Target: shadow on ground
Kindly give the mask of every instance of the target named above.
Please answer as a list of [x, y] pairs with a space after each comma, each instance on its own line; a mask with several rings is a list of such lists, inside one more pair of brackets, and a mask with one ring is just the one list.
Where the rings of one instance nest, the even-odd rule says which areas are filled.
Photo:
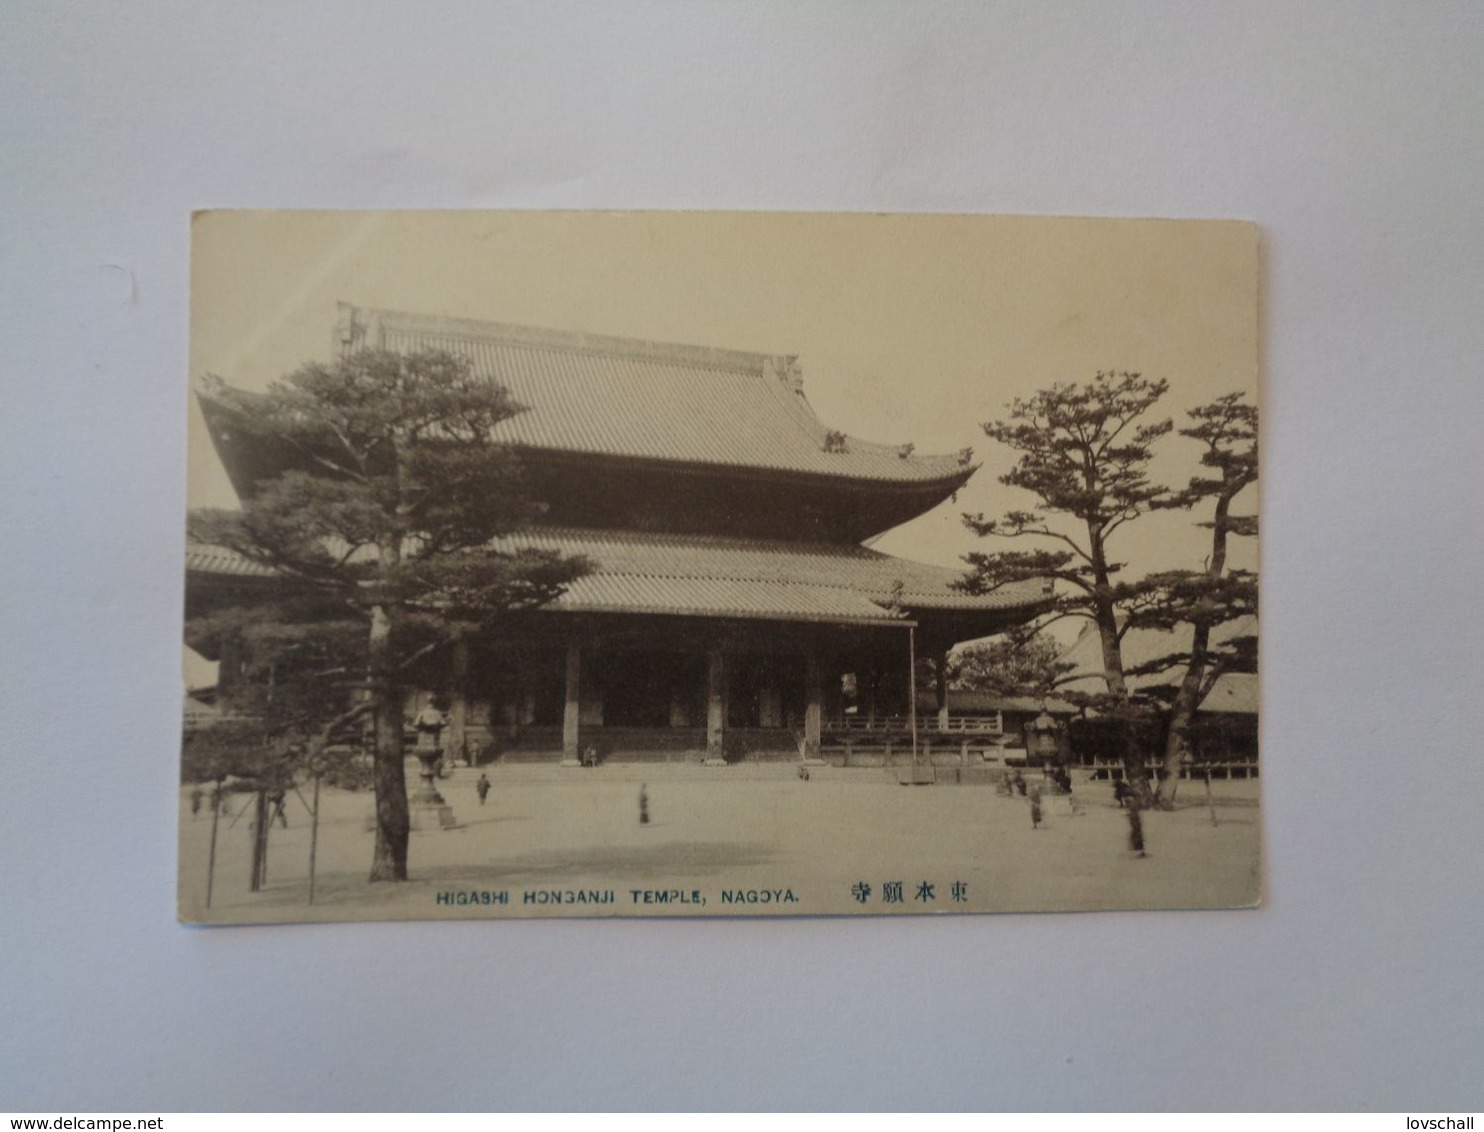
[[[628, 847], [596, 847], [526, 854], [481, 866], [468, 864], [414, 868], [408, 883], [370, 884], [363, 875], [341, 872], [319, 875], [316, 880], [315, 906], [351, 903], [374, 906], [404, 899], [409, 887], [571, 887], [579, 882], [586, 888], [625, 884], [650, 876], [660, 877], [682, 872], [688, 876], [717, 874], [736, 867], [762, 865], [778, 857], [778, 851], [760, 843], [697, 842], [668, 842], [660, 845]], [[253, 900], [257, 906], [283, 906], [307, 902], [307, 881], [296, 881], [279, 888], [271, 884]]]

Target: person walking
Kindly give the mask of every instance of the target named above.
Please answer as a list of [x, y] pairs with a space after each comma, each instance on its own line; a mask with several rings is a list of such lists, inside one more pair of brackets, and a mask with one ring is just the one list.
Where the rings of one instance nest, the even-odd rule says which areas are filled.
[[491, 783], [486, 774], [482, 772], [479, 777], [476, 783], [476, 790], [478, 794], [480, 806], [484, 806], [491, 787]]

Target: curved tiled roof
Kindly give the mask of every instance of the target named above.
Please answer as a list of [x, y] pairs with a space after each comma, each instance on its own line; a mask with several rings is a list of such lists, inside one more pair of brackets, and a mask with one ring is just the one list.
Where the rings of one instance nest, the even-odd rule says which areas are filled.
[[374, 346], [404, 353], [438, 348], [469, 357], [478, 373], [501, 385], [527, 410], [499, 426], [498, 437], [527, 448], [732, 467], [756, 468], [885, 483], [947, 485], [944, 494], [962, 484], [974, 470], [968, 452], [945, 455], [916, 455], [909, 446], [879, 444], [832, 432], [817, 418], [804, 396], [796, 358], [366, 309], [342, 304], [336, 344], [343, 350]]
[[[493, 548], [506, 552], [529, 548], [584, 556], [594, 564], [592, 572], [574, 582], [550, 608], [573, 612], [651, 613], [715, 617], [887, 624], [902, 623], [917, 611], [995, 612], [1031, 608], [1046, 600], [1040, 584], [1007, 587], [992, 594], [968, 595], [952, 589], [960, 571], [892, 557], [863, 547], [561, 528], [534, 528], [496, 541]], [[268, 570], [219, 547], [188, 547], [188, 569], [201, 574], [262, 575]]]
[[276, 572], [270, 567], [254, 562], [235, 551], [220, 546], [188, 542], [186, 548], [186, 568], [188, 573], [217, 576], [248, 577], [271, 577]]
[[792, 582], [776, 583], [725, 577], [659, 577], [598, 571], [574, 582], [552, 605], [556, 609], [572, 612], [595, 612], [856, 624], [907, 625], [907, 620], [849, 589]]
[[[1143, 628], [1131, 630], [1124, 636], [1121, 650], [1124, 667], [1128, 669], [1191, 648], [1193, 630], [1188, 624], [1172, 631]], [[1069, 672], [1073, 678], [1064, 686], [1065, 690], [1094, 693], [1106, 692], [1102, 662], [1101, 643], [1095, 627], [1089, 626], [1064, 650], [1059, 659], [1074, 666]], [[1199, 710], [1256, 713], [1258, 677], [1252, 673], [1226, 673], [1220, 676]], [[1258, 617], [1249, 615], [1213, 627], [1211, 645], [1218, 646], [1239, 637], [1257, 637], [1259, 630]], [[1184, 671], [1177, 664], [1158, 673], [1129, 677], [1127, 683], [1137, 689], [1178, 683]]]
[[1254, 715], [1258, 713], [1259, 688], [1257, 673], [1229, 673], [1220, 675], [1206, 697], [1199, 706], [1200, 711]]
[[580, 593], [582, 584], [594, 578], [618, 576], [649, 579], [659, 582], [731, 580], [750, 582], [781, 589], [793, 587], [840, 590], [860, 595], [881, 610], [894, 602], [904, 609], [993, 610], [1035, 606], [1046, 599], [1040, 584], [1007, 587], [987, 595], [968, 595], [952, 588], [962, 571], [911, 561], [853, 545], [796, 543], [716, 537], [537, 527], [499, 541], [495, 546], [506, 551], [524, 548], [558, 551], [588, 557], [596, 566], [593, 574], [575, 584], [569, 594]]

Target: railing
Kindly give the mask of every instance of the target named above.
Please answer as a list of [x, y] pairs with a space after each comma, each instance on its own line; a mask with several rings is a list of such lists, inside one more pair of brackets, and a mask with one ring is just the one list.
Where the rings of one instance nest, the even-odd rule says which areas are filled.
[[992, 717], [950, 716], [942, 726], [936, 718], [930, 720], [930, 729], [941, 732], [973, 734], [993, 734], [998, 735], [1004, 733], [1002, 718], [997, 714]]
[[[945, 725], [941, 724], [936, 714], [923, 714], [918, 716], [917, 727], [919, 734], [934, 732], [939, 733], [1000, 735], [1004, 733], [1002, 718], [997, 714], [993, 716], [950, 716]], [[826, 720], [823, 725], [824, 732], [857, 733], [910, 734], [911, 726], [908, 717], [895, 716], [872, 718], [859, 716], [844, 716]]]
[[[821, 756], [828, 761], [837, 761], [844, 766], [880, 766], [907, 765], [913, 762], [913, 747], [910, 735], [902, 731], [890, 732], [825, 733], [821, 745]], [[972, 736], [959, 734], [949, 737], [940, 732], [918, 734], [917, 760], [926, 764], [949, 766], [1004, 765], [1011, 750], [994, 741], [975, 740]]]
[[[1253, 759], [1213, 760], [1213, 761], [1181, 765], [1180, 779], [1201, 780], [1208, 769], [1213, 780], [1223, 780], [1257, 778], [1259, 774], [1259, 763]], [[1122, 776], [1125, 768], [1121, 761], [1099, 758], [1086, 765], [1093, 780], [1107, 781]], [[1150, 759], [1146, 764], [1146, 769], [1152, 778], [1163, 766], [1162, 760]]]

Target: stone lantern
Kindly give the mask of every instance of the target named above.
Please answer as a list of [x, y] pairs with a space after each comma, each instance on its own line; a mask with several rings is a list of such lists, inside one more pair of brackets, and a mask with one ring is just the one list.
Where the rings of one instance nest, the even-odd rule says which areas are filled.
[[1030, 759], [1042, 766], [1043, 771], [1054, 784], [1058, 792], [1069, 792], [1071, 788], [1069, 772], [1065, 725], [1055, 719], [1045, 709], [1027, 726], [1027, 752]]
[[456, 824], [452, 810], [435, 786], [439, 763], [444, 756], [444, 750], [439, 741], [447, 721], [439, 705], [431, 703], [415, 716], [414, 725], [417, 735], [414, 753], [419, 761], [421, 786], [410, 796], [412, 825], [414, 829], [431, 827], [435, 823], [438, 828], [447, 829]]
[[1043, 763], [1060, 761], [1060, 741], [1061, 725], [1044, 709], [1027, 727], [1027, 739], [1028, 755], [1035, 761]]

